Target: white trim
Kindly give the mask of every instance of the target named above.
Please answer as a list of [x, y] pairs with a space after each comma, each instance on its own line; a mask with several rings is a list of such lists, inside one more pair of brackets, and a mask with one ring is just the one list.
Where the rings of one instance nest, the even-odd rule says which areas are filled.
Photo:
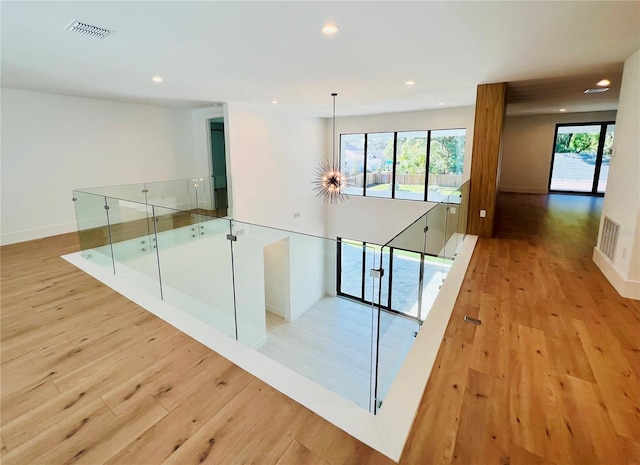
[[390, 389], [378, 414], [374, 415], [342, 397], [213, 328], [203, 324], [192, 316], [144, 292], [105, 268], [83, 258], [79, 252], [62, 257], [69, 262], [213, 350], [359, 440], [397, 462], [400, 458], [416, 414], [442, 340], [478, 237], [467, 235], [427, 318], [416, 340]]
[[265, 306], [267, 311], [284, 319], [285, 317], [285, 311], [279, 307], [271, 305], [267, 303]]
[[623, 297], [638, 300], [640, 300], [640, 281], [626, 280], [620, 273], [613, 263], [598, 247], [594, 247], [593, 260], [605, 277], [619, 294]]
[[77, 227], [76, 222], [72, 222], [68, 223], [65, 223], [43, 227], [12, 232], [2, 233], [0, 240], [0, 245], [6, 245], [43, 238], [77, 231]]
[[500, 186], [500, 192], [523, 193], [532, 194], [548, 194], [549, 192], [547, 188], [532, 187], [524, 186]]

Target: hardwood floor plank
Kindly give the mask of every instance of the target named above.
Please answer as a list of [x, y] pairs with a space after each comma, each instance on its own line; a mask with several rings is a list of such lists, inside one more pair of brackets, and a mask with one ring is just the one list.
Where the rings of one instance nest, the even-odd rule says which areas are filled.
[[378, 452], [366, 446], [352, 437], [327, 422], [309, 419], [304, 428], [300, 429], [295, 436], [295, 440], [328, 463], [336, 465], [342, 465], [362, 463], [374, 465], [390, 465], [395, 463]]
[[[246, 443], [252, 440], [252, 432], [257, 432], [256, 427], [267, 429], [269, 425], [278, 414], [290, 419], [296, 409], [300, 414], [308, 411], [292, 408], [294, 403], [259, 380], [253, 379], [243, 390], [207, 421], [170, 456], [162, 463], [186, 465], [193, 464], [220, 464], [230, 453], [241, 454]], [[286, 445], [279, 451], [272, 451], [279, 457], [286, 449]], [[253, 453], [254, 460], [261, 456]]]
[[173, 454], [191, 437], [196, 433], [209, 418], [215, 415], [221, 410], [252, 381], [253, 377], [236, 366], [232, 366], [205, 387], [195, 392], [163, 418], [140, 435], [125, 448], [106, 462], [109, 465], [123, 464], [136, 465], [158, 464], [164, 462]]
[[510, 436], [508, 421], [509, 413], [509, 403], [508, 386], [506, 382], [469, 368], [462, 408], [467, 414], [460, 419], [458, 430], [467, 436], [472, 436], [477, 440], [470, 442], [456, 441], [452, 463], [459, 464], [467, 464], [474, 463], [479, 456], [484, 464], [502, 464], [510, 462], [509, 454]]
[[509, 362], [509, 352], [503, 349], [508, 346], [510, 325], [507, 323], [503, 323], [502, 311], [497, 308], [499, 304], [498, 299], [493, 296], [483, 296], [480, 300], [480, 309], [477, 317], [482, 321], [482, 325], [476, 329], [476, 334], [473, 343], [473, 350], [470, 368], [489, 375], [500, 380], [506, 380], [508, 376]]
[[328, 465], [328, 462], [327, 462], [296, 440], [294, 440], [277, 462], [276, 465], [298, 465], [302, 464], [309, 465]]
[[634, 377], [634, 372], [629, 365], [618, 340], [604, 325], [589, 323], [579, 320], [573, 320], [589, 359], [603, 399], [617, 433], [632, 440], [640, 439], [640, 385]]
[[[160, 397], [169, 393], [173, 389], [173, 385], [179, 382], [183, 377], [186, 370], [192, 365], [204, 362], [208, 358], [210, 350], [194, 341], [192, 344], [182, 344], [177, 349], [177, 353], [173, 357], [158, 361], [146, 369], [122, 383], [102, 396], [103, 400], [116, 415], [128, 409], [131, 404], [135, 404], [138, 400], [147, 396]], [[214, 357], [222, 364], [230, 363], [220, 357]]]
[[555, 389], [559, 394], [559, 406], [566, 424], [571, 436], [571, 442], [567, 445], [574, 448], [573, 454], [580, 463], [624, 463], [625, 459], [622, 442], [617, 438], [608, 411], [595, 384], [581, 380], [572, 376], [560, 374], [552, 374]]
[[83, 448], [77, 449], [78, 438], [88, 430], [92, 433], [97, 434], [99, 429], [104, 427], [116, 417], [99, 398], [84, 407], [68, 415], [53, 428], [47, 429], [23, 443], [17, 448], [12, 450], [3, 457], [3, 464], [8, 465], [19, 465], [40, 463], [47, 464], [56, 464], [71, 463], [70, 461]]
[[[426, 390], [422, 400], [400, 463], [409, 464], [437, 463], [441, 464], [450, 463], [453, 457], [464, 393], [466, 388], [468, 369], [473, 348], [471, 344], [462, 343], [452, 338], [445, 337], [441, 347]], [[429, 444], [428, 448], [422, 443], [426, 440]]]
[[21, 390], [13, 392], [10, 394], [2, 394], [1, 412], [2, 426], [29, 412], [51, 398], [58, 395], [60, 393], [58, 389], [52, 381], [47, 381], [37, 381], [31, 385], [26, 386]]
[[544, 458], [530, 452], [512, 443], [510, 446], [510, 450], [509, 465], [562, 465], [560, 464], [556, 464]]

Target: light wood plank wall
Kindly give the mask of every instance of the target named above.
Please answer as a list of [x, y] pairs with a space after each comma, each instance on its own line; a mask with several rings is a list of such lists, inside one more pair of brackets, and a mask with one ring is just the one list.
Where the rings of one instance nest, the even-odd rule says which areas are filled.
[[[502, 134], [505, 111], [506, 83], [480, 84], [477, 89], [471, 173], [470, 178], [470, 191], [467, 229], [467, 233], [485, 237], [493, 237], [493, 231], [499, 176]], [[486, 210], [485, 218], [480, 217], [480, 210]]]

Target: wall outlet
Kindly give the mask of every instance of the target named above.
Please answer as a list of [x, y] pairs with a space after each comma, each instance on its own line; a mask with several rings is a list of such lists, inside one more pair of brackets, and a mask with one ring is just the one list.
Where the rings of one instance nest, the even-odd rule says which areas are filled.
[[450, 212], [451, 214], [455, 214], [456, 212], [456, 207], [450, 207]]
[[486, 216], [486, 210], [482, 209], [480, 211], [480, 216], [481, 218], [485, 218]]
[[295, 218], [299, 218], [300, 216], [300, 212], [294, 212], [293, 217]]

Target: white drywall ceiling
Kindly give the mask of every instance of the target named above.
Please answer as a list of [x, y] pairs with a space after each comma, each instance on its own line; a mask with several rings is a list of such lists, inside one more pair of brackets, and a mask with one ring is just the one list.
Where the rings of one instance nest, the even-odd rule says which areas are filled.
[[[297, 112], [322, 117], [331, 115], [331, 91], [339, 92], [339, 116], [424, 109], [474, 104], [477, 83], [508, 82], [604, 73], [614, 68], [640, 48], [640, 2], [418, 2], [258, 2], [180, 1], [44, 2], [2, 1], [2, 87], [15, 88], [179, 107], [205, 105], [215, 102], [265, 103], [275, 100]], [[105, 39], [90, 38], [63, 30], [73, 19], [116, 31]], [[341, 31], [330, 38], [319, 32], [325, 22], [336, 22]], [[150, 80], [153, 75], [163, 76], [164, 82], [157, 85]], [[409, 79], [417, 82], [412, 86], [403, 85]]]

